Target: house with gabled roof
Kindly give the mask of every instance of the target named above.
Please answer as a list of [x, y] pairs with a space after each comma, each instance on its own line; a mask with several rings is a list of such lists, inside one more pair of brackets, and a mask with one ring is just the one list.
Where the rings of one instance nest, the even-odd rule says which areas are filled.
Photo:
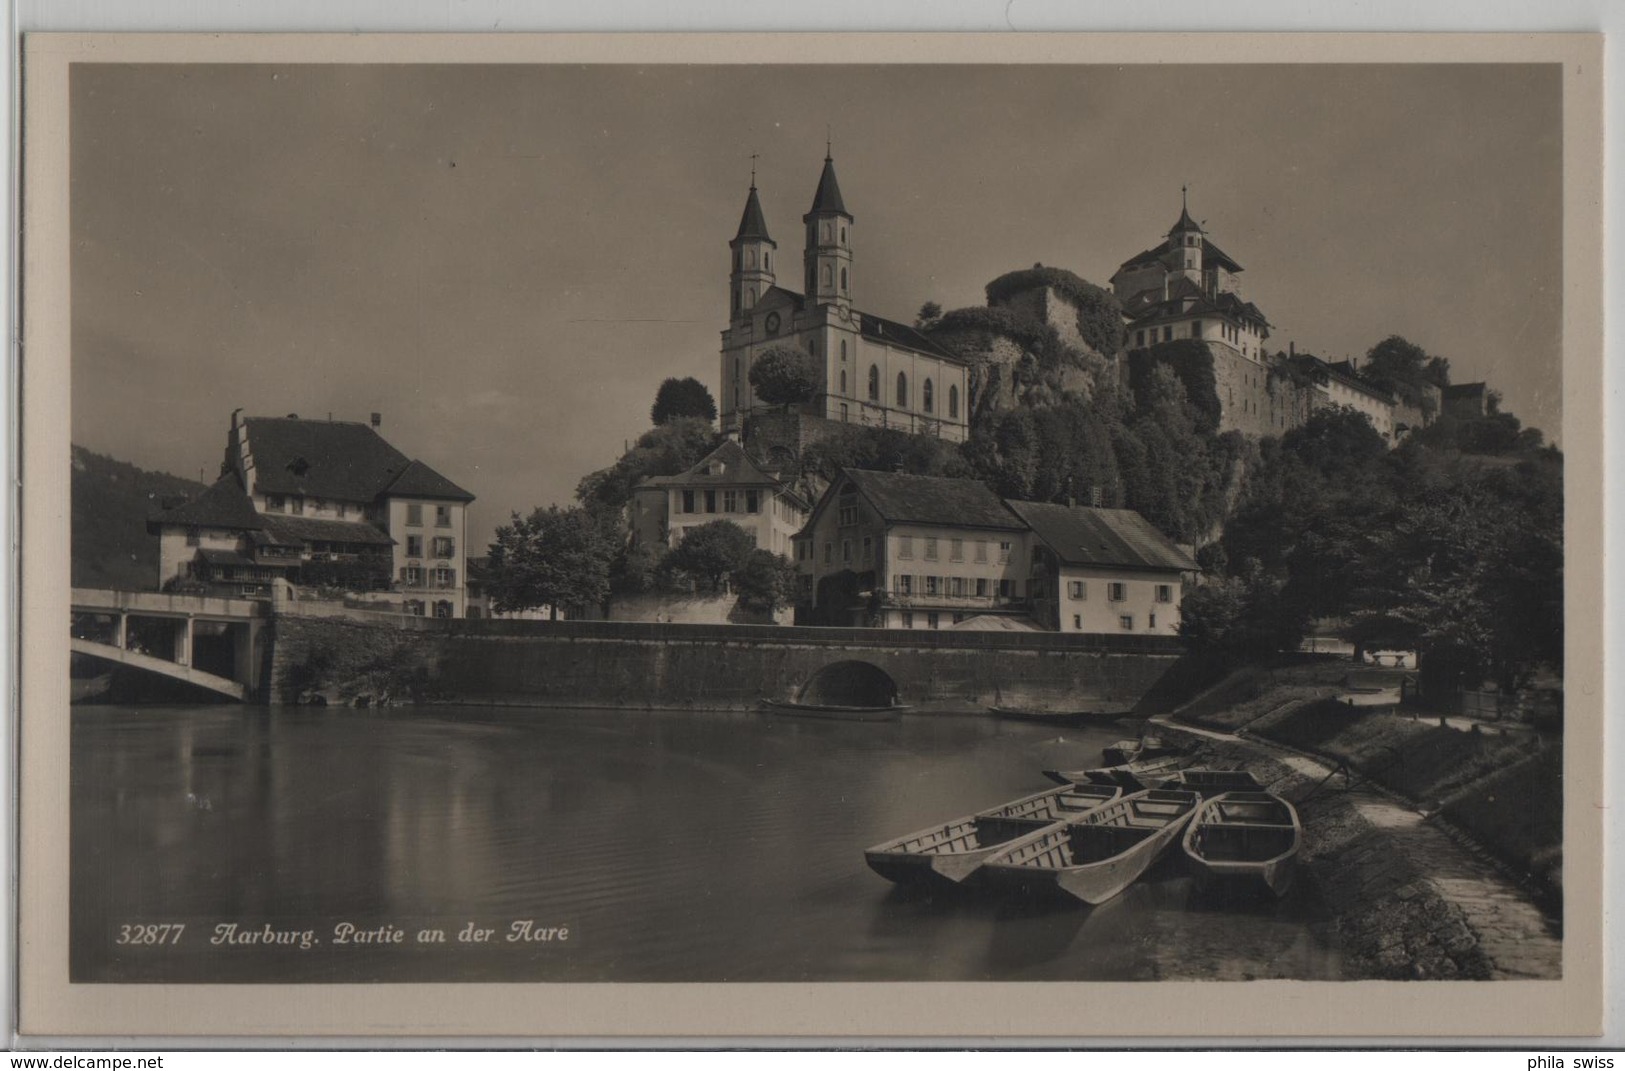
[[1201, 570], [1190, 554], [1169, 539], [1136, 511], [1013, 500], [1007, 500], [1006, 506], [1029, 527], [1032, 537], [1028, 586], [1031, 615], [1045, 628], [1062, 632], [1177, 635], [1185, 576]]
[[277, 580], [312, 589], [371, 594], [372, 600], [399, 613], [460, 618], [466, 611], [466, 511], [474, 496], [421, 461], [406, 456], [381, 437], [377, 413], [370, 423], [238, 416], [234, 411], [220, 477], [202, 496], [153, 516], [147, 526], [160, 539], [160, 586], [185, 581], [244, 597], [268, 597]]
[[789, 482], [759, 464], [731, 437], [685, 472], [669, 476], [646, 477], [634, 487], [629, 508], [633, 542], [670, 548], [679, 545], [686, 530], [717, 520], [729, 520], [751, 533], [758, 547], [789, 557], [793, 551], [792, 538], [804, 526], [810, 506]]
[[1194, 559], [1135, 511], [1004, 500], [978, 480], [848, 470], [832, 483], [796, 540], [801, 586], [797, 623], [913, 629], [979, 628], [1040, 629], [1074, 633], [1175, 635], [1186, 576], [1200, 570]]
[[[801, 292], [779, 284], [778, 247], [770, 235], [753, 175], [740, 225], [730, 244], [732, 255], [729, 320], [721, 338], [720, 426], [740, 434], [754, 449], [760, 441], [776, 466], [792, 465], [802, 446], [839, 424], [878, 426], [960, 442], [969, 434], [968, 362], [906, 324], [855, 308], [854, 217], [847, 209], [828, 151], [810, 210], [802, 218], [805, 233]], [[818, 364], [820, 381], [812, 397], [785, 410], [760, 400], [749, 385], [750, 367], [763, 352], [776, 345], [804, 349]], [[757, 434], [750, 424], [774, 425], [771, 433]], [[787, 421], [796, 427], [787, 433], [781, 428]]]

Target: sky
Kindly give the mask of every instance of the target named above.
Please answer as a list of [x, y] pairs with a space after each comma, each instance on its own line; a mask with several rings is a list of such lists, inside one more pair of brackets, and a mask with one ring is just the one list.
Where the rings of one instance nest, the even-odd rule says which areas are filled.
[[716, 394], [721, 330], [727, 325], [729, 253], [757, 154], [759, 194], [791, 288], [798, 287], [802, 228], [829, 138], [854, 233], [853, 303], [868, 312], [908, 321], [926, 300], [950, 308], [983, 303], [988, 280], [1041, 261], [1105, 286], [1120, 262], [1158, 243], [1179, 215], [1181, 185], [1214, 243], [1242, 264], [1241, 290], [1272, 322], [1271, 347], [1355, 358], [1392, 333], [1450, 359], [1454, 381], [1488, 380], [1525, 423], [1560, 432], [1562, 194], [1560, 69], [1552, 65], [874, 66], [78, 65], [71, 80], [72, 422], [74, 443], [144, 467], [213, 479], [232, 413], [362, 420], [379, 411], [385, 438], [476, 494], [469, 534], [478, 546], [513, 512], [570, 500], [581, 476], [608, 465], [645, 429], [656, 388], [668, 376], [696, 376]]

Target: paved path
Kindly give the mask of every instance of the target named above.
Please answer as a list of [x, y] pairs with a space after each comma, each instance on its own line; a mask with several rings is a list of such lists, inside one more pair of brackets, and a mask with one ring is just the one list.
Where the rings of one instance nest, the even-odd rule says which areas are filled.
[[[1386, 843], [1403, 855], [1443, 899], [1456, 906], [1478, 939], [1478, 949], [1490, 963], [1492, 978], [1561, 978], [1561, 940], [1554, 935], [1544, 915], [1517, 886], [1505, 878], [1493, 864], [1464, 847], [1421, 813], [1371, 788], [1358, 785], [1341, 795], [1360, 817], [1384, 834]], [[1151, 721], [1170, 729], [1229, 744], [1254, 749], [1317, 783], [1333, 772], [1331, 764], [1262, 741], [1172, 721], [1165, 715]], [[1406, 899], [1406, 888], [1397, 893]]]

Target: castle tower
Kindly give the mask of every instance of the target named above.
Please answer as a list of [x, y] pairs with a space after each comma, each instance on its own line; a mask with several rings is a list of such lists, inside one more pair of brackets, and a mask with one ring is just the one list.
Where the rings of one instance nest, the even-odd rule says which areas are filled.
[[1169, 246], [1165, 261], [1172, 274], [1181, 275], [1200, 286], [1203, 281], [1203, 229], [1189, 215], [1186, 200], [1186, 188], [1182, 187], [1182, 209], [1180, 218], [1167, 234]]
[[835, 305], [843, 309], [850, 309], [852, 251], [850, 240], [853, 217], [846, 211], [830, 155], [827, 150], [824, 166], [811, 209], [803, 218], [806, 225], [805, 264], [805, 293], [809, 302], [815, 306]]
[[729, 243], [732, 254], [732, 267], [730, 277], [730, 320], [737, 321], [776, 283], [772, 263], [776, 250], [776, 244], [769, 235], [758, 196], [753, 167], [751, 185], [737, 234]]

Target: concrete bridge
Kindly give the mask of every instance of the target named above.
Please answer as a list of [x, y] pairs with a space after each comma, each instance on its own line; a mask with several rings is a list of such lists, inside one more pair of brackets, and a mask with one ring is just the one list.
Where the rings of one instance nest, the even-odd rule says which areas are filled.
[[71, 648], [72, 652], [191, 684], [239, 702], [262, 696], [269, 609], [263, 602], [207, 596], [76, 588], [71, 593]]

